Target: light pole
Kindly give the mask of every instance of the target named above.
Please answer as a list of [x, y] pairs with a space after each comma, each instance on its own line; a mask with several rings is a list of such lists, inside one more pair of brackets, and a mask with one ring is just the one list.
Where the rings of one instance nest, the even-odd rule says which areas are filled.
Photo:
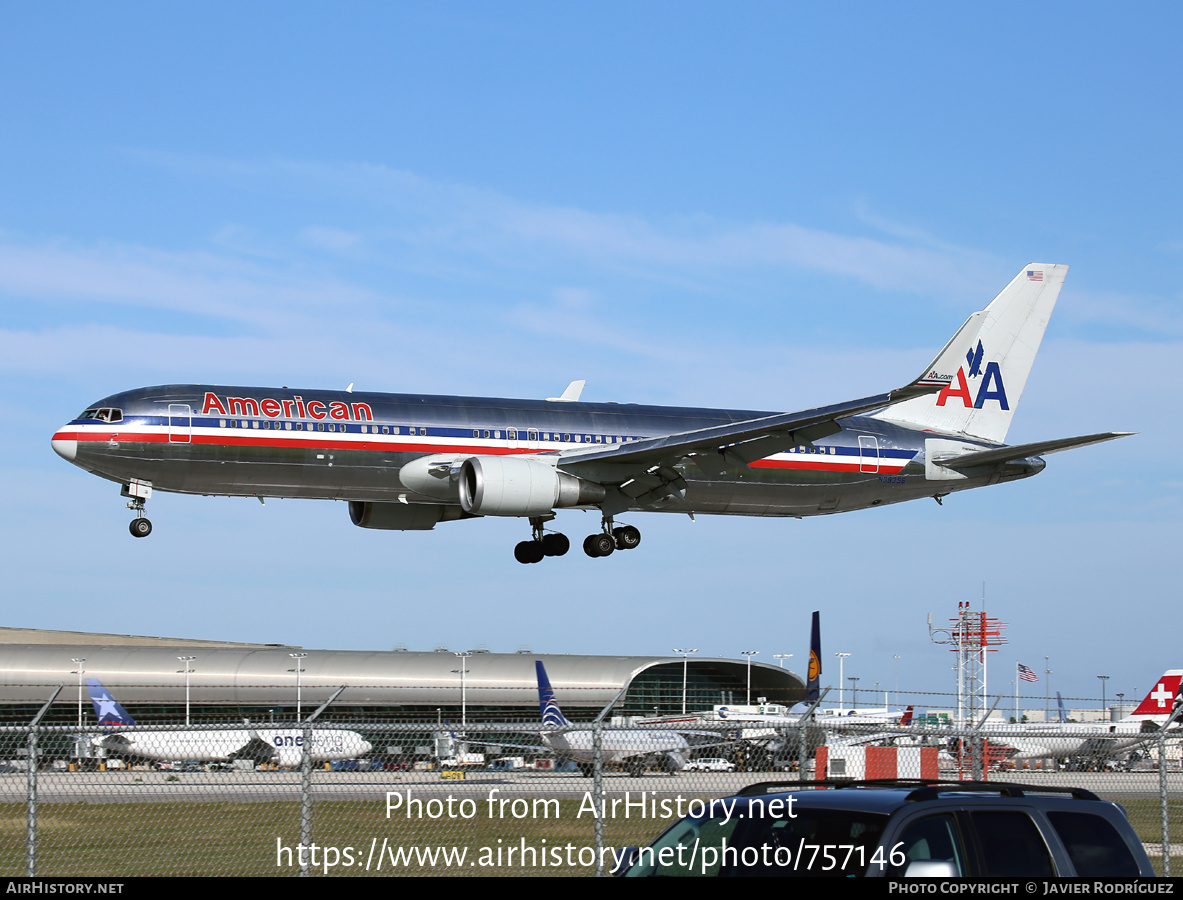
[[784, 660], [792, 657], [795, 655], [790, 653], [791, 654], [774, 654], [774, 658], [780, 660], [780, 667], [784, 669]]
[[307, 653], [299, 652], [293, 652], [288, 655], [295, 660], [295, 667], [287, 671], [294, 671], [296, 675], [297, 699], [297, 722], [302, 718], [302, 695], [301, 676], [303, 669], [303, 665], [302, 661], [307, 658]]
[[758, 655], [759, 651], [753, 650], [740, 652], [747, 657], [747, 696], [746, 705], [750, 705], [751, 660], [752, 656]]
[[76, 664], [77, 668], [75, 671], [78, 676], [78, 699], [77, 710], [78, 728], [82, 729], [82, 697], [84, 669], [85, 658], [72, 658], [72, 662]]
[[899, 691], [899, 682], [898, 675], [900, 655], [898, 654], [893, 654], [895, 670], [895, 691], [898, 699], [896, 700], [897, 706], [900, 704]]
[[1052, 671], [1050, 668], [1050, 657], [1045, 655], [1045, 674], [1046, 678], [1045, 683], [1045, 723], [1049, 722], [1050, 710], [1050, 678]]
[[688, 654], [699, 652], [697, 648], [689, 649], [685, 649], [673, 648], [673, 652], [683, 655], [683, 679], [682, 702], [682, 714], [686, 716], [687, 710], [687, 690], [688, 668]]
[[195, 671], [190, 664], [197, 658], [194, 656], [178, 656], [177, 659], [183, 663], [184, 668], [177, 671], [185, 673], [185, 705], [186, 709], [185, 722], [186, 726], [190, 724], [190, 674]]
[[461, 651], [453, 654], [460, 659], [460, 669], [451, 671], [461, 674], [462, 724], [463, 728], [466, 724], [466, 684], [467, 662], [468, 658], [472, 656], [472, 651]]
[[1102, 721], [1105, 721], [1106, 709], [1106, 683], [1110, 676], [1104, 675], [1098, 675], [1097, 678], [1101, 681], [1102, 691]]
[[857, 709], [857, 682], [861, 679], [857, 676], [852, 676], [848, 679], [852, 681], [852, 709]]
[[840, 689], [839, 704], [840, 709], [844, 708], [843, 695], [843, 682], [844, 662], [845, 658], [851, 657], [850, 653], [838, 652], [834, 654], [840, 660], [840, 666], [839, 689]]

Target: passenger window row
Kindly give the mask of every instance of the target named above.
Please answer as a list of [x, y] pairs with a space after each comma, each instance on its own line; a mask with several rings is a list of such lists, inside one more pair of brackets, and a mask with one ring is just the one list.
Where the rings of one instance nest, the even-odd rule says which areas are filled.
[[[219, 427], [272, 430], [336, 432], [348, 431], [346, 423], [240, 419], [219, 419]], [[576, 443], [623, 444], [640, 438], [617, 435], [602, 435], [541, 432], [531, 429], [525, 432], [529, 441]], [[360, 431], [365, 434], [401, 435], [402, 427], [398, 426], [361, 424]], [[504, 432], [499, 429], [472, 429], [473, 438], [501, 440]], [[428, 431], [427, 427], [406, 426], [406, 435], [427, 437]], [[118, 421], [122, 418], [120, 410], [88, 410], [84, 417], [99, 417], [94, 413], [116, 413], [119, 417], [108, 421]], [[520, 432], [516, 429], [507, 429], [504, 433], [507, 440], [518, 440]]]

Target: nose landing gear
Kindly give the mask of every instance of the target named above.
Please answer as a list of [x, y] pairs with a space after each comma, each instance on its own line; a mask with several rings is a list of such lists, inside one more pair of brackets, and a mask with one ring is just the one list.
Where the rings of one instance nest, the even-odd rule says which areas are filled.
[[137, 514], [129, 525], [129, 530], [133, 537], [140, 538], [146, 537], [152, 532], [152, 523], [145, 517], [145, 502], [151, 495], [151, 485], [149, 481], [133, 480], [123, 485], [121, 491], [122, 496], [130, 498], [126, 506]]

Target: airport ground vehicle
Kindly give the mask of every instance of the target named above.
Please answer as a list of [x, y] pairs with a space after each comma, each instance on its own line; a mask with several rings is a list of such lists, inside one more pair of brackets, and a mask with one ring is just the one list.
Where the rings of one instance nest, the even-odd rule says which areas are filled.
[[1154, 877], [1154, 871], [1122, 808], [1085, 790], [1002, 783], [894, 779], [874, 781], [771, 782], [752, 785], [733, 797], [700, 802], [702, 811], [679, 820], [646, 848], [630, 848], [616, 873], [635, 878], [655, 875], [889, 877]]
[[725, 759], [717, 757], [705, 757], [692, 760], [684, 767], [686, 771], [731, 771], [735, 769], [735, 764]]

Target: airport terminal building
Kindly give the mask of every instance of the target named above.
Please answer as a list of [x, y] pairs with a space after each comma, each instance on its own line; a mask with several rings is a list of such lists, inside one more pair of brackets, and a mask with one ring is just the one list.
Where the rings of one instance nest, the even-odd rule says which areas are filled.
[[750, 699], [790, 705], [804, 698], [803, 678], [787, 669], [747, 660], [689, 657], [684, 667], [682, 657], [648, 657], [502, 653], [483, 651], [363, 651], [308, 649], [296, 646], [0, 628], [0, 706], [5, 724], [26, 724], [58, 687], [62, 688], [44, 724], [75, 722], [80, 698], [84, 721], [94, 722], [89, 700], [80, 686], [86, 679], [98, 679], [138, 720], [153, 723], [184, 722], [187, 696], [192, 722], [292, 720], [299, 704], [305, 717], [341, 687], [343, 692], [321, 716], [321, 720], [364, 719], [433, 722], [465, 716], [468, 721], [537, 721], [539, 713], [535, 660], [542, 660], [560, 705], [571, 720], [590, 720], [623, 690], [612, 714], [641, 717], [681, 713], [685, 689], [687, 710], [742, 703]]

